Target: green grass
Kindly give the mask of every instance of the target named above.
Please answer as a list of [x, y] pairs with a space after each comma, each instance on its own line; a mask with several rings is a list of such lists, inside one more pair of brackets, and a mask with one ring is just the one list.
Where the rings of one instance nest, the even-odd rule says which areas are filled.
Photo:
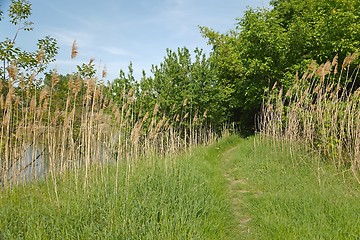
[[226, 153], [224, 160], [224, 169], [227, 173], [230, 184], [229, 195], [232, 199], [234, 211], [238, 213], [239, 228], [244, 239], [360, 239], [360, 186], [350, 172], [342, 172], [320, 161], [317, 157], [305, 153], [299, 150], [291, 154], [287, 147], [282, 148], [271, 143], [261, 142], [254, 145], [254, 140], [258, 141], [258, 138], [251, 138], [248, 140], [244, 140], [234, 149]]
[[153, 159], [153, 165], [147, 160], [142, 161], [131, 176], [126, 175], [126, 165], [120, 165], [117, 193], [115, 185], [116, 170], [114, 166], [93, 170], [90, 175], [87, 191], [82, 191], [83, 181], [81, 177], [76, 180], [76, 175], [69, 173], [65, 178], [57, 179], [58, 202], [54, 193], [54, 186], [51, 180], [29, 184], [25, 187], [19, 187], [0, 192], [0, 239], [240, 239], [360, 239], [360, 186], [348, 171], [342, 172], [320, 161], [317, 157], [294, 150], [291, 155], [287, 148], [267, 142], [259, 142], [259, 138], [253, 137], [246, 139], [231, 137], [222, 140], [217, 144], [207, 147], [199, 147], [189, 153], [170, 159]]
[[225, 187], [226, 183], [221, 171], [219, 158], [222, 152], [235, 143], [232, 139], [222, 140], [219, 144], [208, 147], [202, 147], [174, 159], [156, 159], [153, 165], [146, 164], [146, 159], [140, 164], [128, 180], [124, 165], [120, 168], [118, 192], [115, 191], [115, 181], [116, 171], [115, 167], [111, 167], [95, 170], [90, 174], [88, 191], [82, 191], [82, 179], [75, 180], [75, 174], [70, 174], [65, 178], [57, 180], [58, 195], [59, 201], [56, 200], [52, 180], [30, 184], [25, 187], [17, 187], [10, 190], [0, 192], [0, 239], [224, 239], [231, 238], [232, 218], [230, 204], [227, 200]]

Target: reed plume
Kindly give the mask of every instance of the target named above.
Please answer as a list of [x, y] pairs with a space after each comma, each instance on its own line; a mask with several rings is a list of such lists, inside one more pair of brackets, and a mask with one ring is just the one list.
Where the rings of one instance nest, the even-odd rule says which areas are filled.
[[[359, 68], [354, 68], [352, 74], [344, 74], [343, 71], [337, 77], [338, 56], [336, 55], [332, 62], [328, 61], [317, 68], [315, 76], [315, 65], [314, 61], [309, 68], [310, 73], [305, 75], [300, 79], [297, 78], [293, 86], [289, 88], [284, 96], [282, 93], [282, 89], [275, 86], [266, 103], [264, 100], [262, 114], [259, 123], [259, 127], [263, 136], [269, 136], [289, 142], [294, 146], [303, 146], [308, 150], [317, 151], [320, 156], [332, 163], [339, 168], [346, 166], [350, 166], [353, 171], [360, 169], [359, 159], [360, 127], [359, 115], [360, 107], [359, 89], [356, 85]], [[350, 54], [343, 60], [342, 69], [350, 68], [350, 64], [357, 58], [357, 54]]]

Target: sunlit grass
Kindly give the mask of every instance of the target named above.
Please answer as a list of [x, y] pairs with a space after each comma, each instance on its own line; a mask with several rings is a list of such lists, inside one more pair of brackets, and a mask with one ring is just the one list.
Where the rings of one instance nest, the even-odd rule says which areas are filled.
[[323, 162], [317, 157], [300, 150], [289, 151], [287, 146], [282, 146], [273, 142], [251, 138], [243, 142], [227, 156], [225, 167], [233, 184], [231, 188], [230, 195], [234, 204], [234, 210], [239, 212], [239, 223], [243, 232], [243, 237], [253, 239], [356, 239], [360, 237], [360, 220], [359, 216], [360, 208], [360, 186], [349, 171], [343, 172]]
[[90, 172], [87, 178], [88, 186], [87, 191], [83, 191], [82, 186], [84, 174], [68, 173], [57, 180], [58, 197], [54, 195], [52, 179], [16, 187], [1, 192], [0, 205], [0, 234], [5, 239], [15, 239], [19, 238], [30, 239], [228, 239], [231, 228], [231, 214], [225, 191], [225, 183], [221, 170], [218, 166], [221, 153], [235, 142], [228, 140], [209, 148], [201, 147], [192, 152], [176, 158], [170, 158], [158, 159], [150, 164], [146, 161], [140, 162], [136, 170], [129, 177], [126, 164], [120, 164], [117, 171], [116, 165], [103, 167]]

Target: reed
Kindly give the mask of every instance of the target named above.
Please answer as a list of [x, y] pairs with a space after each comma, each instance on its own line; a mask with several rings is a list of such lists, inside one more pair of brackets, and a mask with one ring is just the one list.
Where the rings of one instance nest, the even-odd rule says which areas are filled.
[[280, 139], [288, 143], [293, 147], [298, 146], [302, 146], [308, 150], [315, 151], [325, 160], [330, 162], [338, 168], [347, 167], [353, 171], [355, 176], [360, 167], [360, 157], [359, 153], [360, 145], [360, 88], [358, 88], [358, 77], [360, 65], [356, 66], [352, 66], [357, 57], [357, 53], [346, 56], [339, 72], [338, 56], [335, 56], [332, 62], [328, 61], [324, 64], [317, 66], [315, 62], [310, 65], [308, 71], [300, 78], [296, 76], [294, 84], [285, 93], [281, 87], [274, 86], [266, 102], [264, 101], [261, 115], [258, 122], [259, 128], [262, 136], [269, 136], [275, 139]]
[[[111, 84], [105, 85], [102, 80], [94, 78], [82, 78], [77, 75], [70, 75], [66, 83], [62, 83], [56, 70], [52, 72], [51, 81], [48, 85], [35, 85], [35, 77], [26, 78], [13, 67], [8, 69], [10, 78], [6, 84], [2, 81], [0, 89], [3, 94], [0, 100], [0, 113], [2, 117], [2, 122], [0, 132], [0, 163], [1, 185], [5, 188], [20, 184], [24, 184], [31, 180], [50, 178], [54, 183], [56, 193], [57, 179], [70, 171], [74, 173], [76, 179], [83, 179], [83, 181], [75, 181], [77, 191], [88, 191], [88, 180], [91, 173], [95, 172], [104, 179], [107, 172], [105, 165], [116, 165], [116, 176], [120, 173], [120, 167], [126, 162], [128, 179], [136, 170], [138, 161], [145, 161], [153, 165], [154, 155], [174, 155], [180, 151], [184, 151], [197, 145], [211, 143], [218, 137], [207, 125], [206, 113], [193, 112], [187, 111], [187, 99], [184, 100], [182, 113], [174, 116], [166, 112], [160, 112], [161, 103], [155, 103], [152, 111], [142, 108], [141, 101], [145, 94], [134, 90], [124, 88], [119, 101], [113, 101], [114, 96], [108, 94]], [[74, 59], [78, 53], [76, 41], [74, 42], [70, 56]], [[58, 91], [58, 85], [66, 86], [65, 91]], [[119, 185], [116, 181], [115, 188], [116, 193]], [[65, 96], [60, 93], [65, 92]]]

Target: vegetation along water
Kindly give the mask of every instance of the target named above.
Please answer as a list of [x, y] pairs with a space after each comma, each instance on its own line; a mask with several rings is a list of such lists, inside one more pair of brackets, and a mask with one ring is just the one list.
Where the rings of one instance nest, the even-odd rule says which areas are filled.
[[[76, 72], [61, 74], [55, 69], [48, 69], [49, 64], [56, 61], [58, 50], [57, 40], [49, 36], [38, 40], [36, 51], [27, 51], [18, 46], [18, 32], [33, 30], [33, 24], [28, 20], [32, 13], [32, 4], [26, 0], [11, 0], [8, 10], [0, 11], [1, 21], [8, 21], [15, 29], [15, 36], [2, 35], [0, 46], [0, 239], [360, 239], [360, 108], [359, 71], [360, 27], [360, 0], [271, 0], [269, 8], [248, 9], [236, 23], [235, 28], [224, 34], [205, 26], [200, 26], [200, 31], [212, 49], [209, 55], [199, 48], [192, 52], [187, 48], [167, 49], [163, 62], [152, 67], [150, 76], [144, 73], [141, 79], [135, 79], [132, 64], [115, 79], [107, 79], [106, 70], [99, 72], [93, 60], [76, 66]], [[69, 58], [75, 59], [79, 52], [78, 43], [74, 41]]]

